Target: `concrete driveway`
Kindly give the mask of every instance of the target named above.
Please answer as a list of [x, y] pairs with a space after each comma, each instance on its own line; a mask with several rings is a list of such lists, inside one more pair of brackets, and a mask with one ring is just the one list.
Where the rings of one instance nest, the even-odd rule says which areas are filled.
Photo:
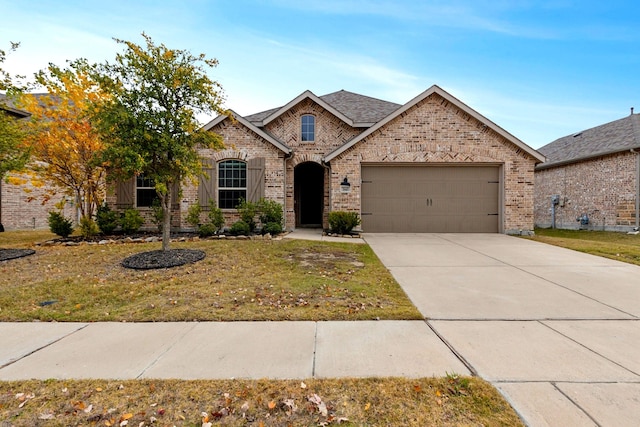
[[402, 286], [409, 297], [427, 319], [428, 324], [474, 373], [494, 384], [530, 426], [639, 426], [640, 419], [640, 267], [505, 235], [493, 234], [368, 234], [363, 237]]

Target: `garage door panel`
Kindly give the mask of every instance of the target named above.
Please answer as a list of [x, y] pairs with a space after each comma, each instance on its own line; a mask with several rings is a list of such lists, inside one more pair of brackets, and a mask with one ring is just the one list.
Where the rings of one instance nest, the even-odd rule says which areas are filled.
[[466, 166], [462, 167], [440, 166], [362, 166], [362, 227], [365, 232], [499, 232], [499, 168], [495, 166]]

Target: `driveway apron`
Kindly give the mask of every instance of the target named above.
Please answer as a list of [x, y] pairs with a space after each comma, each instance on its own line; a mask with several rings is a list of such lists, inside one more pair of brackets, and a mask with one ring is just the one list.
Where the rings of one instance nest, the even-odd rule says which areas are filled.
[[496, 234], [366, 234], [364, 238], [424, 316], [427, 323], [473, 372], [494, 384], [530, 426], [640, 425], [640, 363], [637, 356], [640, 352], [640, 267], [511, 236]]

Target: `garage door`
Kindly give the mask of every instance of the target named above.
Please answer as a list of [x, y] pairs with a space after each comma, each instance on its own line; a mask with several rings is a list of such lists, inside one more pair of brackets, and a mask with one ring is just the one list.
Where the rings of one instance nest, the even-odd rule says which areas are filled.
[[495, 233], [499, 231], [499, 166], [384, 166], [362, 165], [362, 228], [364, 232], [468, 233], [472, 232]]

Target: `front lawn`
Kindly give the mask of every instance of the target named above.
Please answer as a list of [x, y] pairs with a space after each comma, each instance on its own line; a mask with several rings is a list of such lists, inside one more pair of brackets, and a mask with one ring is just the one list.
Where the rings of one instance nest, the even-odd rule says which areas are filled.
[[335, 425], [360, 426], [523, 426], [521, 420], [496, 390], [482, 379], [450, 376], [437, 379], [351, 379], [271, 381], [267, 380], [169, 381], [147, 380], [112, 381], [102, 380], [64, 380], [0, 382], [0, 421], [12, 426], [78, 426], [82, 425], [111, 426], [321, 426]]
[[[36, 255], [0, 262], [0, 321], [194, 321], [283, 320], [318, 320], [417, 319], [423, 318], [390, 274], [367, 245], [289, 240], [278, 241], [243, 241], [205, 240], [194, 242], [172, 243], [173, 248], [201, 249], [207, 254], [204, 260], [176, 268], [140, 271], [123, 268], [120, 264], [125, 257], [140, 252], [160, 249], [160, 243], [36, 247]], [[0, 232], [0, 248], [30, 247], [33, 241], [51, 238], [50, 233], [38, 232]]]
[[527, 238], [549, 244], [604, 257], [633, 264], [640, 265], [640, 234], [636, 235], [618, 232], [575, 230], [547, 229], [535, 229], [535, 236]]

